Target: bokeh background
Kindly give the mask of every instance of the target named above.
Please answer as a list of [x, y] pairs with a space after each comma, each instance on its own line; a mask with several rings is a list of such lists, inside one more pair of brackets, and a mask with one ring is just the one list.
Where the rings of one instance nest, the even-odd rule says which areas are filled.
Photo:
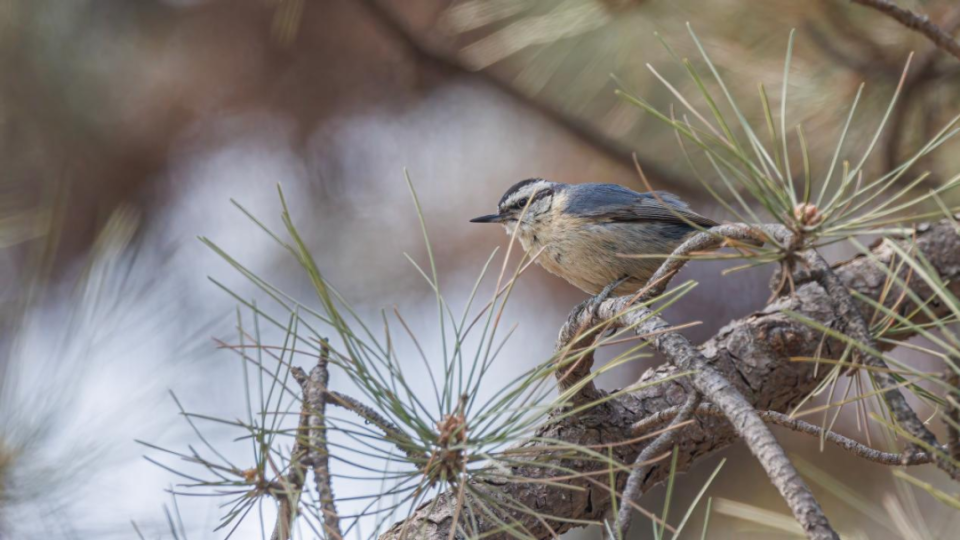
[[[850, 148], [865, 148], [878, 125], [910, 52], [915, 53], [900, 103], [867, 168], [873, 175], [891, 170], [960, 110], [960, 63], [894, 22], [845, 1], [650, 0], [0, 0], [0, 411], [0, 538], [131, 538], [134, 520], [148, 538], [171, 537], [165, 511], [180, 513], [187, 538], [223, 538], [226, 531], [212, 532], [221, 511], [213, 499], [172, 498], [164, 490], [180, 480], [143, 459], [138, 439], [180, 448], [196, 441], [166, 391], [173, 389], [187, 408], [228, 419], [242, 414], [244, 397], [238, 361], [212, 340], [236, 335], [236, 301], [208, 280], [209, 275], [251, 298], [254, 289], [195, 238], [201, 234], [294, 296], [310, 301], [310, 285], [292, 260], [230, 204], [233, 198], [270, 225], [279, 225], [276, 183], [282, 183], [296, 220], [327, 276], [366, 318], [398, 305], [427, 347], [437, 344], [432, 290], [402, 254], [423, 261], [425, 251], [418, 218], [403, 177], [406, 168], [421, 199], [444, 289], [452, 305], [462, 306], [475, 276], [493, 248], [506, 243], [502, 231], [466, 222], [492, 210], [502, 191], [520, 179], [538, 176], [565, 182], [613, 182], [644, 190], [630, 158], [634, 151], [655, 187], [678, 193], [702, 213], [718, 219], [727, 217], [694, 179], [668, 127], [614, 97], [614, 74], [627, 87], [664, 109], [675, 100], [646, 64], [685, 91], [691, 89], [657, 35], [684, 57], [699, 55], [685, 27], [689, 21], [751, 120], [762, 124], [758, 84], [779, 96], [788, 35], [796, 29], [788, 114], [807, 134], [814, 171], [824, 172], [857, 87], [867, 83]], [[873, 538], [947, 538], [959, 520], [924, 494], [897, 487], [889, 473], [828, 447], [822, 454], [815, 440], [782, 433], [787, 447], [860, 498], [815, 487], [839, 528]], [[520, 327], [497, 368], [506, 377], [549, 357], [557, 330], [583, 294], [538, 268], [522, 278], [505, 316]], [[720, 276], [724, 263], [695, 263], [683, 273], [701, 285], [670, 312], [671, 321], [703, 321], [687, 334], [702, 341], [727, 321], [764, 305], [769, 268]], [[710, 494], [784, 514], [787, 510], [744, 448], [723, 451], [729, 461]], [[710, 538], [772, 538], [786, 534], [724, 515], [714, 515]], [[960, 172], [960, 146], [950, 143], [921, 165], [932, 172], [929, 186]], [[900, 2], [954, 31], [960, 23], [960, 11], [951, 0]], [[658, 359], [651, 358], [615, 370], [600, 379], [605, 388], [624, 387]], [[717, 461], [682, 476], [674, 504], [690, 502]], [[206, 434], [229, 452], [234, 434], [215, 428]], [[253, 516], [234, 537], [260, 538], [258, 519]], [[840, 429], [858, 436], [855, 420], [843, 417]], [[657, 510], [663, 493], [648, 494], [643, 503]], [[598, 531], [580, 531], [569, 538], [595, 538]], [[888, 516], [895, 527], [878, 523], [876, 511]], [[646, 527], [634, 528], [637, 539], [650, 536]]]

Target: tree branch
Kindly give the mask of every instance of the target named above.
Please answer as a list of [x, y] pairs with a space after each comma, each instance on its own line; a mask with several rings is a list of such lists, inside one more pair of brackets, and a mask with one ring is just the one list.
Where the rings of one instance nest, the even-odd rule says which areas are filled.
[[851, 0], [851, 2], [874, 9], [892, 18], [908, 28], [924, 35], [939, 48], [960, 60], [960, 44], [951, 35], [929, 20], [928, 16], [918, 14], [906, 9], [901, 8], [893, 2], [886, 0]]
[[271, 540], [289, 540], [292, 536], [292, 525], [298, 513], [298, 507], [305, 481], [307, 467], [312, 467], [320, 500], [320, 510], [323, 516], [323, 528], [327, 537], [337, 540], [343, 540], [329, 472], [329, 452], [326, 441], [325, 408], [329, 373], [328, 369], [329, 349], [324, 341], [316, 366], [311, 369], [309, 376], [299, 367], [291, 367], [291, 373], [302, 389], [301, 411], [295, 444], [291, 454], [289, 472], [283, 486], [283, 493], [277, 496], [281, 505]]
[[292, 373], [303, 390], [304, 408], [309, 411], [309, 443], [306, 464], [312, 466], [323, 518], [323, 528], [326, 535], [334, 540], [341, 540], [343, 535], [340, 528], [339, 519], [335, 504], [329, 465], [329, 452], [327, 444], [325, 419], [329, 378], [328, 364], [329, 358], [329, 345], [324, 341], [321, 345], [321, 353], [317, 364], [306, 378], [302, 370], [296, 369]]
[[[839, 536], [830, 525], [819, 504], [765, 423], [759, 416], [755, 408], [733, 384], [710, 364], [700, 351], [693, 346], [685, 337], [674, 331], [657, 336], [653, 341], [655, 347], [680, 369], [694, 371], [692, 379], [695, 389], [719, 407], [765, 470], [772, 483], [778, 490], [809, 538], [813, 540], [825, 539], [839, 540]], [[662, 318], [644, 308], [631, 313], [644, 320], [637, 328], [638, 334], [670, 327]], [[625, 317], [624, 323], [628, 325], [636, 323], [629, 317]]]
[[365, 420], [375, 425], [383, 432], [387, 439], [391, 441], [415, 463], [425, 464], [428, 458], [419, 451], [417, 447], [404, 432], [374, 409], [345, 394], [333, 391], [326, 391], [330, 398], [329, 404], [339, 406], [353, 412]]
[[[520, 91], [515, 87], [483, 71], [473, 71], [464, 66], [456, 56], [427, 45], [407, 27], [389, 7], [381, 0], [364, 0], [362, 3], [377, 22], [386, 30], [395, 37], [420, 60], [443, 72], [452, 73], [465, 78], [479, 79], [532, 110], [595, 150], [609, 157], [616, 162], [626, 165], [630, 163], [634, 151], [627, 146], [604, 135], [587, 123], [562, 113], [550, 105], [534, 99]], [[645, 167], [652, 177], [663, 184], [671, 186], [671, 190], [681, 195], [690, 194], [690, 183], [685, 179], [659, 165], [653, 159], [642, 159]]]
[[[795, 294], [777, 298], [759, 312], [727, 324], [719, 333], [698, 348], [705, 362], [734, 386], [751, 408], [781, 412], [792, 409], [817, 386], [825, 370], [815, 371], [811, 364], [791, 361], [793, 357], [814, 356], [821, 348], [826, 359], [837, 359], [845, 347], [841, 341], [827, 337], [784, 312], [793, 312], [828, 327], [841, 317], [822, 284], [812, 281], [799, 284]], [[502, 492], [502, 496], [533, 509], [549, 507], [562, 521], [517, 511], [507, 516], [538, 538], [551, 538], [551, 531], [558, 535], [576, 526], [571, 520], [602, 521], [611, 507], [609, 490], [559, 471], [577, 470], [587, 474], [606, 467], [595, 461], [565, 455], [551, 458], [553, 466], [535, 465], [514, 467], [512, 481], [498, 485], [484, 484], [482, 489]], [[625, 444], [634, 437], [631, 427], [638, 422], [686, 402], [689, 391], [676, 381], [656, 382], [674, 378], [682, 369], [672, 365], [662, 365], [645, 372], [639, 382], [646, 386], [640, 390], [618, 396], [581, 413], [544, 424], [537, 432], [539, 440], [557, 440], [576, 446], [612, 445], [615, 460], [632, 464], [649, 441]], [[896, 303], [909, 313], [917, 307], [908, 299], [900, 301], [897, 291], [885, 291], [886, 269], [908, 266], [893, 264], [898, 255], [885, 243], [873, 247], [873, 258], [859, 257], [835, 266], [833, 270], [843, 286], [890, 307]], [[960, 237], [948, 220], [918, 227], [916, 237], [899, 241], [922, 254], [955, 294], [960, 294]], [[682, 428], [676, 443], [679, 447], [677, 471], [684, 471], [714, 452], [738, 440], [736, 428], [724, 419], [706, 416]], [[457, 493], [447, 491], [414, 511], [409, 523], [425, 540], [441, 540], [449, 538]], [[668, 478], [668, 468], [662, 465], [652, 468], [641, 486], [644, 491]], [[918, 298], [927, 298], [934, 292], [921, 280], [912, 280], [909, 285]], [[523, 444], [525, 451], [544, 451], [544, 460], [550, 456], [550, 445], [531, 441]], [[621, 299], [610, 299], [600, 306], [601, 316], [614, 315]], [[401, 524], [382, 534], [382, 539], [398, 540]], [[500, 525], [482, 519], [477, 524], [483, 530], [493, 532]], [[929, 306], [936, 316], [946, 316], [946, 306]], [[617, 476], [618, 491], [627, 482], [626, 473]], [[508, 539], [509, 533], [497, 532], [489, 538]], [[914, 320], [919, 325], [926, 321], [922, 314]], [[898, 334], [897, 339], [909, 339], [910, 334]]]
[[[863, 363], [877, 369], [871, 371], [870, 375], [880, 388], [884, 390], [882, 396], [898, 424], [911, 435], [932, 448], [937, 448], [941, 445], [909, 404], [900, 389], [900, 384], [893, 376], [884, 360], [878, 356], [857, 350], [855, 354]], [[845, 331], [854, 340], [872, 350], [878, 350], [876, 342], [862, 313], [847, 289], [822, 257], [814, 251], [808, 251], [806, 262], [813, 276], [818, 280], [835, 303], [843, 321], [847, 326]], [[935, 456], [935, 461], [938, 467], [946, 472], [955, 480], [960, 480], [960, 470], [950, 460], [940, 456]], [[907, 455], [918, 451], [912, 444], [908, 444]]]

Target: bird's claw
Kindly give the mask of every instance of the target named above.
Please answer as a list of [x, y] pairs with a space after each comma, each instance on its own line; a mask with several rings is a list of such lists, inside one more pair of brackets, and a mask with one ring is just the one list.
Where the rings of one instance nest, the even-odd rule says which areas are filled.
[[574, 308], [569, 316], [565, 326], [567, 339], [565, 341], [569, 340], [588, 331], [596, 322], [599, 317], [599, 312], [603, 302], [607, 300], [613, 292], [628, 279], [628, 276], [624, 276], [607, 285], [600, 293], [580, 303]]

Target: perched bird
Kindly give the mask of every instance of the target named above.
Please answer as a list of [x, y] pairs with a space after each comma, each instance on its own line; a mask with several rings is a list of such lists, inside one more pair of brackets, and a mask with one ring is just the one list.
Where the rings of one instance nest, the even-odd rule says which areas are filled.
[[611, 292], [617, 296], [635, 293], [646, 284], [662, 263], [662, 258], [631, 258], [630, 255], [668, 255], [696, 230], [695, 225], [709, 229], [717, 223], [692, 211], [676, 196], [666, 192], [638, 193], [616, 184], [564, 184], [537, 178], [522, 181], [509, 188], [499, 201], [497, 213], [472, 219], [473, 223], [501, 223], [509, 235], [516, 235], [525, 251], [533, 255], [543, 250], [536, 261], [545, 269], [593, 296], [615, 282], [622, 280]]

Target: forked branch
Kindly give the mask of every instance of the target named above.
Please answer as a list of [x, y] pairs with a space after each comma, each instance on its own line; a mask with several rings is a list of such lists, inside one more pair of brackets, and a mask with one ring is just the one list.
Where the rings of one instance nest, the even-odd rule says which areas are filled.
[[278, 496], [279, 504], [278, 517], [271, 540], [287, 540], [292, 538], [292, 526], [296, 518], [308, 468], [313, 471], [319, 498], [325, 536], [334, 540], [343, 540], [336, 508], [329, 467], [329, 452], [326, 439], [325, 407], [327, 399], [329, 348], [323, 342], [317, 364], [308, 375], [298, 367], [293, 367], [290, 371], [302, 389], [301, 410], [295, 444], [290, 457], [289, 471], [283, 486], [283, 493]]

